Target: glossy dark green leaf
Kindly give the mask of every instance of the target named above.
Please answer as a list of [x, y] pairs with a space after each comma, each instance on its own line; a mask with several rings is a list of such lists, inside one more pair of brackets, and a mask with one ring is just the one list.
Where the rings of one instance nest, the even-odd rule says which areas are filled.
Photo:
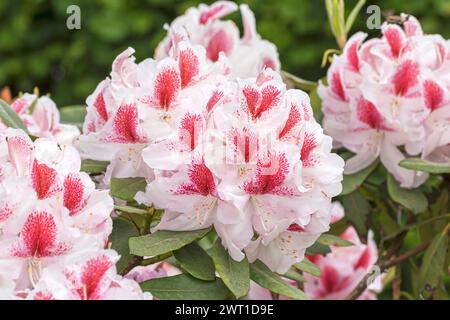
[[250, 278], [264, 288], [268, 289], [273, 292], [298, 300], [308, 300], [310, 299], [304, 292], [297, 288], [289, 284], [284, 280], [277, 274], [271, 271], [265, 264], [258, 260], [250, 265]]
[[321, 275], [321, 271], [319, 267], [306, 258], [300, 262], [294, 265], [295, 268], [302, 271], [318, 277]]
[[343, 189], [341, 193], [341, 195], [346, 195], [351, 193], [357, 189], [367, 178], [375, 169], [378, 165], [378, 161], [375, 161], [375, 162], [365, 169], [362, 170], [354, 174], [348, 175], [344, 174], [343, 179], [342, 185]]
[[240, 298], [246, 296], [250, 287], [250, 282], [249, 265], [246, 258], [239, 262], [234, 260], [223, 247], [219, 238], [215, 243], [212, 249], [212, 257], [216, 269], [220, 276], [220, 277], [236, 298]]
[[401, 167], [412, 170], [425, 172], [437, 174], [450, 173], [450, 162], [443, 163], [434, 162], [418, 158], [410, 158], [401, 161], [400, 164]]
[[215, 271], [214, 264], [211, 258], [197, 243], [193, 242], [173, 252], [175, 257], [180, 264], [183, 270], [184, 270], [196, 278], [203, 280], [215, 280]]
[[330, 252], [331, 252], [329, 246], [327, 246], [318, 242], [315, 242], [314, 244], [306, 249], [306, 254], [310, 255], [314, 255], [319, 254], [324, 255]]
[[371, 210], [370, 204], [362, 194], [357, 190], [349, 194], [342, 197], [342, 203], [345, 209], [345, 215], [347, 220], [351, 222], [355, 227], [359, 235], [365, 237], [367, 234], [367, 222], [368, 216]]
[[417, 214], [423, 212], [427, 209], [428, 205], [428, 200], [420, 189], [408, 189], [402, 188], [398, 182], [390, 174], [388, 177], [388, 192], [390, 196], [394, 201], [408, 209]]
[[449, 239], [448, 234], [448, 230], [450, 225], [446, 225], [448, 226], [442, 231], [435, 236], [427, 250], [425, 252], [420, 270], [419, 285], [419, 289], [425, 289], [426, 286], [436, 287], [439, 281], [447, 272], [448, 267], [446, 264], [448, 245]]
[[138, 237], [134, 237], [129, 239], [130, 252], [135, 255], [142, 256], [155, 256], [179, 249], [206, 235], [211, 230], [208, 228], [194, 231], [171, 231], [161, 230], [154, 233]]
[[137, 230], [133, 224], [122, 219], [113, 219], [113, 228], [112, 232], [109, 237], [109, 241], [111, 244], [111, 248], [115, 250], [121, 256], [119, 261], [116, 264], [118, 272], [121, 272], [128, 264], [132, 260], [133, 256], [130, 252], [128, 244], [128, 240], [130, 237], [134, 237], [139, 234]]
[[89, 174], [101, 174], [105, 172], [106, 172], [107, 167], [110, 163], [106, 161], [99, 161], [88, 159], [84, 159], [86, 160], [82, 160], [81, 167], [81, 171], [85, 172]]
[[134, 201], [134, 198], [137, 192], [141, 191], [145, 191], [147, 184], [145, 178], [112, 178], [110, 185], [111, 195], [117, 198], [128, 201]]
[[224, 300], [231, 294], [223, 283], [221, 279], [217, 278], [212, 281], [208, 281], [200, 280], [186, 274], [181, 274], [176, 276], [154, 279], [141, 283], [141, 287], [144, 291], [148, 291], [156, 298], [163, 300]]
[[317, 242], [327, 246], [350, 246], [354, 245], [353, 243], [342, 238], [341, 237], [329, 234], [323, 234], [318, 238]]
[[286, 273], [282, 275], [284, 277], [288, 279], [293, 280], [299, 282], [304, 282], [305, 280], [303, 276], [300, 273], [295, 267], [291, 267]]

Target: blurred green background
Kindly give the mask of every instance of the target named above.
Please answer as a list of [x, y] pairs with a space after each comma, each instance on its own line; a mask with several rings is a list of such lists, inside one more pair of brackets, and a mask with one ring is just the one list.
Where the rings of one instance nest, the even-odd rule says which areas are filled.
[[[0, 3], [0, 88], [6, 85], [10, 86], [13, 94], [23, 91], [31, 91], [37, 85], [42, 93], [50, 93], [59, 106], [84, 103], [85, 99], [94, 89], [97, 83], [109, 74], [112, 62], [115, 56], [128, 46], [134, 47], [137, 51], [136, 56], [139, 61], [152, 55], [157, 44], [164, 36], [163, 24], [181, 14], [190, 6], [197, 5], [203, 1], [148, 0], [3, 0]], [[337, 46], [330, 32], [323, 0], [245, 0], [253, 10], [257, 19], [257, 29], [263, 37], [275, 43], [278, 47], [283, 69], [307, 79], [315, 80], [324, 75], [326, 70], [320, 67], [323, 51]], [[415, 15], [420, 19], [426, 33], [441, 33], [445, 38], [450, 38], [450, 0], [368, 0], [351, 31], [359, 30], [368, 31], [365, 24], [367, 18], [366, 9], [367, 5], [376, 4], [383, 10], [392, 10], [396, 13], [405, 12]], [[70, 30], [66, 29], [67, 7], [73, 3], [81, 7], [81, 30]], [[354, 5], [357, 0], [345, 0], [348, 12]], [[235, 13], [230, 17], [240, 25], [240, 13]], [[379, 31], [370, 31], [371, 35], [378, 35]]]

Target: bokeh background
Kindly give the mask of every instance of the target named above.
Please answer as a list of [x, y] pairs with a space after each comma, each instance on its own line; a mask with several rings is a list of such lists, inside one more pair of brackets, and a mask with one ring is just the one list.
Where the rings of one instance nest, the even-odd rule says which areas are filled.
[[[59, 106], [79, 104], [83, 104], [86, 98], [94, 89], [97, 83], [109, 74], [112, 62], [116, 55], [129, 46], [135, 47], [138, 61], [153, 55], [154, 50], [164, 35], [163, 25], [184, 12], [188, 7], [213, 1], [172, 0], [1, 0], [0, 5], [0, 88], [8, 85], [13, 93], [32, 91], [35, 86], [39, 87], [41, 93], [50, 93]], [[278, 47], [283, 69], [307, 79], [315, 80], [324, 75], [326, 70], [320, 67], [323, 52], [328, 49], [337, 47], [329, 28], [323, 0], [245, 0], [250, 6], [255, 13], [257, 20], [257, 29], [263, 37], [275, 43]], [[405, 12], [419, 17], [427, 33], [439, 33], [450, 39], [450, 0], [369, 0], [356, 21], [351, 33], [361, 29], [375, 36], [380, 32], [367, 30], [366, 23], [368, 16], [365, 12], [367, 5], [378, 4], [383, 11], [396, 13]], [[66, 29], [67, 7], [73, 3], [81, 7], [81, 30], [70, 30]], [[354, 5], [357, 0], [345, 0], [348, 12]], [[240, 13], [234, 13], [231, 17], [240, 27]]]

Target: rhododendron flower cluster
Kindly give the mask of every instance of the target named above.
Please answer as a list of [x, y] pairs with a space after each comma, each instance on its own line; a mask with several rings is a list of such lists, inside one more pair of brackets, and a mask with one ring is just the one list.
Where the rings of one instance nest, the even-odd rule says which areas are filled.
[[169, 136], [154, 140], [142, 153], [143, 161], [154, 170], [154, 178], [150, 179], [145, 193], [137, 193], [136, 200], [166, 210], [155, 230], [195, 230], [214, 226], [224, 246], [235, 260], [242, 260], [245, 252], [250, 262], [260, 259], [273, 270], [282, 273], [286, 272], [292, 264], [303, 259], [305, 249], [314, 243], [318, 236], [329, 229], [331, 198], [340, 193], [343, 167], [343, 160], [331, 152], [331, 139], [323, 134], [322, 129], [313, 118], [308, 96], [300, 90], [287, 90], [279, 75], [271, 69], [266, 69], [256, 77], [229, 82], [220, 99], [210, 108], [207, 104], [199, 105], [181, 117], [178, 128]]
[[200, 45], [206, 49], [206, 56], [209, 61], [217, 62], [223, 54], [229, 59], [234, 77], [254, 77], [265, 68], [271, 68], [279, 72], [280, 66], [277, 49], [274, 44], [262, 39], [256, 30], [256, 24], [254, 14], [245, 3], [240, 6], [244, 33], [241, 39], [238, 27], [230, 20], [225, 21], [221, 19], [236, 11], [239, 7], [232, 1], [218, 1], [210, 5], [201, 4], [196, 8], [189, 8], [184, 15], [178, 17], [167, 27], [168, 33], [164, 40], [160, 43], [155, 53], [156, 59], [160, 59], [169, 55], [170, 51], [181, 39], [188, 40], [193, 44]]
[[[305, 250], [329, 227], [329, 208], [332, 197], [340, 193], [343, 167], [343, 160], [331, 152], [331, 139], [323, 134], [321, 127], [314, 119], [308, 96], [300, 90], [288, 90], [276, 71], [266, 67], [278, 67], [273, 64], [260, 64], [252, 71], [253, 77], [236, 79], [233, 74], [233, 53], [212, 58], [211, 48], [224, 52], [219, 41], [228, 39], [228, 33], [236, 31], [234, 25], [216, 19], [235, 9], [235, 3], [219, 2], [210, 7], [202, 6], [198, 9], [193, 9], [173, 23], [167, 56], [159, 60], [147, 59], [136, 65], [131, 47], [114, 60], [111, 76], [100, 83], [94, 93], [87, 99], [88, 111], [82, 136], [75, 142], [84, 158], [111, 161], [105, 176], [105, 184], [112, 177], [146, 177], [148, 184], [146, 191], [135, 195], [138, 202], [166, 210], [161, 221], [154, 230], [186, 231], [214, 227], [231, 256], [240, 261], [247, 255], [250, 262], [260, 259], [273, 270], [284, 273], [294, 263], [303, 259]], [[242, 9], [246, 34], [235, 50], [252, 49], [260, 40], [254, 30], [254, 17], [245, 5]], [[191, 37], [178, 36], [176, 32], [186, 19], [194, 24], [184, 26], [189, 35], [200, 35], [199, 40], [204, 38], [197, 28], [207, 35], [216, 30], [211, 45], [200, 44]]]
[[111, 161], [106, 174], [106, 183], [112, 177], [137, 177], [148, 176], [148, 171], [141, 160], [141, 152], [149, 143], [159, 138], [172, 134], [177, 130], [182, 120], [190, 110], [194, 110], [204, 105], [211, 109], [224, 92], [221, 88], [226, 81], [225, 75], [229, 68], [224, 61], [209, 65], [206, 61], [205, 50], [200, 46], [194, 46], [182, 40], [172, 51], [172, 55], [159, 61], [147, 59], [136, 65], [133, 55], [134, 49], [128, 48], [115, 59], [112, 68], [111, 76], [100, 83], [94, 92], [87, 100], [88, 107], [82, 136], [75, 142], [82, 156], [89, 159]]
[[318, 92], [323, 101], [324, 129], [334, 140], [356, 154], [346, 162], [345, 172], [351, 174], [367, 167], [379, 157], [382, 163], [403, 187], [417, 187], [427, 179], [427, 174], [401, 168], [398, 164], [407, 156], [420, 156], [427, 159], [437, 148], [448, 145], [450, 141], [450, 110], [448, 90], [450, 86], [450, 58], [448, 42], [438, 35], [429, 35], [423, 34], [420, 24], [413, 16], [403, 16], [406, 20], [402, 26], [391, 24], [384, 24], [382, 28], [382, 37], [364, 41], [367, 35], [360, 32], [348, 40], [342, 55], [334, 57], [327, 76], [328, 86], [321, 84]]
[[0, 283], [0, 296], [9, 298], [44, 299], [135, 299], [144, 297], [138, 285], [131, 280], [123, 279], [116, 274], [115, 266], [118, 256], [114, 251], [105, 249], [112, 226], [110, 215], [113, 208], [113, 202], [107, 191], [96, 190], [94, 184], [87, 174], [79, 172], [81, 162], [77, 150], [67, 144], [59, 146], [53, 139], [41, 138], [34, 142], [20, 129], [7, 129], [0, 137]]
[[[349, 227], [339, 236], [352, 243], [352, 246], [345, 247], [331, 246], [331, 252], [325, 255], [310, 255], [306, 257], [320, 268], [321, 274], [319, 277], [304, 272], [304, 292], [311, 298], [315, 300], [342, 300], [348, 297], [368, 272], [376, 271], [374, 265], [377, 260], [378, 256], [377, 248], [373, 239], [372, 233], [369, 233], [367, 244], [362, 243], [356, 231], [353, 227]], [[381, 276], [374, 275], [374, 280], [362, 294], [357, 298], [361, 300], [372, 300], [377, 298], [376, 294], [381, 288]], [[252, 282], [248, 298], [252, 300], [271, 300], [272, 298], [270, 291], [261, 287], [255, 283]], [[344, 216], [344, 210], [340, 203], [336, 202], [332, 204], [331, 219], [333, 224]], [[291, 281], [294, 286], [296, 281]], [[284, 300], [288, 297], [280, 297]]]
[[[34, 94], [25, 93], [16, 99], [14, 101], [11, 105], [12, 110], [17, 113], [30, 133], [34, 136], [38, 137], [53, 138], [60, 144], [71, 144], [76, 137], [81, 133], [76, 126], [60, 123], [60, 114], [55, 103], [49, 97], [45, 96], [39, 97]], [[0, 133], [6, 131], [6, 126], [0, 121]]]

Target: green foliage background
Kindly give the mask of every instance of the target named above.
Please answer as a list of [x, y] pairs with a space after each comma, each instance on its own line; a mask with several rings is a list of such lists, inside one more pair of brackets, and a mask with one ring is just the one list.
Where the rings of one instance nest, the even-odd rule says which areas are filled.
[[[163, 24], [170, 21], [193, 5], [197, 5], [202, 1], [186, 0], [2, 0], [0, 4], [0, 87], [9, 85], [15, 95], [20, 91], [31, 91], [37, 85], [43, 93], [50, 92], [58, 105], [81, 104], [99, 81], [109, 73], [112, 61], [116, 55], [128, 46], [134, 47], [137, 51], [136, 55], [138, 60], [151, 56], [156, 46], [164, 35]], [[307, 79], [317, 79], [326, 72], [319, 67], [324, 50], [337, 47], [329, 29], [323, 0], [245, 0], [255, 12], [257, 19], [257, 28], [263, 37], [273, 42], [278, 46], [283, 69]], [[450, 37], [450, 0], [368, 0], [367, 5], [376, 4], [384, 10], [395, 9], [395, 13], [408, 12], [420, 18], [426, 31], [430, 33], [438, 32], [446, 37]], [[70, 31], [66, 28], [67, 8], [71, 3], [81, 7], [81, 30]], [[365, 22], [367, 17], [365, 7], [357, 20], [353, 30], [366, 30]], [[357, 0], [346, 0], [347, 9], [351, 9]], [[231, 17], [239, 23], [240, 17], [238, 12]], [[376, 30], [370, 34], [380, 33]]]

